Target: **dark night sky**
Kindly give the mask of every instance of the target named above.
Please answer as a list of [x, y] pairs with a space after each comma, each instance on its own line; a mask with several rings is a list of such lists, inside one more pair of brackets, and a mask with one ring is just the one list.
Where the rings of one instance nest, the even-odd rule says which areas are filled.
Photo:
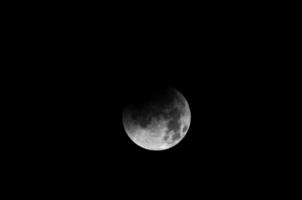
[[[255, 167], [253, 161], [259, 154], [258, 149], [262, 144], [258, 142], [256, 146], [254, 142], [260, 138], [253, 124], [258, 120], [254, 118], [256, 108], [254, 102], [259, 100], [253, 96], [255, 84], [253, 77], [253, 71], [257, 70], [249, 61], [249, 57], [233, 46], [227, 46], [215, 38], [204, 35], [202, 40], [177, 41], [177, 37], [168, 41], [160, 39], [156, 42], [144, 41], [119, 48], [119, 43], [112, 49], [108, 50], [90, 49], [99, 52], [92, 55], [87, 52], [80, 57], [70, 54], [75, 60], [68, 66], [60, 66], [53, 71], [57, 80], [55, 84], [49, 87], [53, 89], [53, 95], [47, 101], [54, 102], [50, 106], [50, 126], [46, 137], [41, 145], [46, 151], [46, 158], [51, 157], [54, 165], [61, 164], [71, 170], [85, 169], [89, 172], [107, 171], [115, 176], [124, 176], [130, 179], [129, 174], [137, 174], [142, 173], [146, 170], [151, 171], [145, 176], [164, 175], [172, 178], [174, 173], [184, 174], [177, 172], [182, 168], [187, 172], [185, 176], [192, 176], [211, 180], [223, 176], [229, 177], [233, 173], [237, 174]], [[125, 133], [122, 123], [122, 109], [131, 95], [139, 95], [140, 91], [163, 86], [172, 86], [179, 90], [187, 99], [191, 108], [192, 118], [190, 129], [184, 139], [175, 147], [163, 152], [151, 152], [143, 149], [134, 144]]]
[[[28, 151], [21, 152], [20, 157], [26, 157], [25, 163], [37, 162], [36, 170], [48, 171], [48, 177], [66, 177], [67, 182], [88, 181], [91, 185], [105, 179], [109, 185], [117, 182], [123, 185], [134, 179], [139, 185], [150, 178], [151, 182], [166, 179], [172, 182], [182, 178], [185, 185], [189, 180], [200, 181], [201, 187], [212, 189], [234, 184], [257, 177], [259, 170], [267, 170], [263, 164], [271, 158], [265, 146], [269, 138], [263, 134], [268, 130], [261, 128], [265, 122], [266, 111], [259, 113], [259, 109], [270, 103], [262, 98], [270, 92], [269, 86], [263, 84], [270, 70], [263, 58], [266, 46], [250, 26], [245, 26], [248, 22], [231, 23], [223, 18], [215, 19], [210, 17], [202, 23], [183, 21], [173, 24], [163, 25], [157, 30], [147, 23], [131, 24], [119, 21], [120, 25], [111, 23], [97, 27], [86, 23], [81, 25], [79, 21], [75, 25], [62, 23], [59, 33], [51, 28], [52, 32], [46, 31], [44, 36], [42, 28], [39, 35], [44, 43], [37, 42], [34, 67], [27, 72], [36, 78], [29, 80], [31, 87], [19, 86], [28, 89], [25, 98], [32, 94], [38, 96], [29, 102], [38, 108], [34, 113], [37, 126], [31, 135], [20, 139], [29, 140]], [[160, 86], [164, 87], [171, 86], [180, 91], [188, 101], [191, 111], [191, 125], [185, 138], [176, 146], [168, 150], [160, 152], [147, 151], [134, 144], [127, 136], [122, 123], [122, 113], [123, 107], [132, 95], [139, 95], [140, 91]], [[48, 46], [47, 53], [38, 50], [44, 46]], [[78, 29], [83, 25], [86, 29]]]

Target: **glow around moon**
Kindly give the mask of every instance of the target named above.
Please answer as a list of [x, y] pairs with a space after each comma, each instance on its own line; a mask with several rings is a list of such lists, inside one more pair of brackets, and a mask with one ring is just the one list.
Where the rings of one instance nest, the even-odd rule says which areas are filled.
[[180, 121], [181, 125], [180, 130], [180, 138], [174, 141], [172, 139], [174, 132], [172, 134], [166, 135], [167, 127], [168, 120], [164, 120], [154, 121], [151, 125], [146, 128], [141, 128], [141, 127], [129, 124], [123, 119], [125, 129], [127, 134], [132, 141], [139, 146], [145, 149], [152, 150], [165, 150], [170, 148], [174, 146], [180, 142], [184, 137], [187, 133], [189, 129], [191, 120], [191, 113], [188, 102], [186, 100], [183, 95], [178, 92], [177, 93], [182, 101], [180, 102], [175, 102], [176, 107], [181, 110], [181, 114]]

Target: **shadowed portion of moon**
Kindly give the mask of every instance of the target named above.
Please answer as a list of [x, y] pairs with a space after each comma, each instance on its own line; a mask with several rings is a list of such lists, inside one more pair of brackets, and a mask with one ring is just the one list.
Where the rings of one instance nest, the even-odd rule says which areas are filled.
[[168, 90], [162, 90], [158, 92], [153, 92], [149, 95], [143, 96], [144, 98], [136, 100], [124, 109], [123, 118], [124, 128], [132, 140], [138, 145], [147, 149], [160, 150], [166, 149], [178, 143], [184, 136], [188, 130], [190, 122], [190, 110], [187, 102], [183, 96], [177, 90], [169, 88]]

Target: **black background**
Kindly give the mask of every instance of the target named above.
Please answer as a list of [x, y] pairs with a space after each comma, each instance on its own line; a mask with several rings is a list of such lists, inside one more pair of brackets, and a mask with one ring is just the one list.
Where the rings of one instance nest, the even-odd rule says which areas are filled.
[[[264, 127], [268, 110], [262, 110], [270, 103], [264, 98], [271, 90], [267, 77], [272, 75], [268, 57], [272, 56], [267, 49], [271, 45], [272, 35], [266, 30], [268, 25], [265, 21], [245, 16], [241, 13], [233, 15], [227, 12], [193, 12], [185, 16], [166, 16], [165, 18], [139, 17], [143, 14], [126, 17], [93, 12], [83, 15], [61, 14], [54, 18], [44, 17], [33, 23], [29, 19], [21, 29], [24, 34], [22, 39], [16, 37], [20, 52], [24, 55], [20, 60], [29, 67], [14, 72], [26, 80], [26, 84], [18, 84], [27, 110], [22, 117], [28, 120], [24, 125], [29, 134], [17, 138], [24, 147], [24, 151], [17, 152], [25, 171], [29, 170], [38, 175], [37, 182], [48, 180], [50, 185], [55, 184], [57, 188], [65, 188], [85, 187], [89, 190], [103, 188], [125, 187], [135, 191], [143, 189], [152, 190], [164, 189], [167, 185], [176, 190], [187, 187], [190, 189], [218, 195], [217, 190], [221, 192], [243, 191], [260, 184], [271, 178], [269, 174], [270, 168], [267, 164], [272, 157], [272, 153], [268, 146], [269, 138]], [[188, 101], [191, 111], [191, 125], [185, 138], [176, 146], [165, 151], [148, 151], [134, 144], [127, 135], [122, 124], [122, 111], [129, 98], [149, 89], [168, 86], [173, 87], [180, 91]], [[153, 192], [149, 195], [161, 193]]]

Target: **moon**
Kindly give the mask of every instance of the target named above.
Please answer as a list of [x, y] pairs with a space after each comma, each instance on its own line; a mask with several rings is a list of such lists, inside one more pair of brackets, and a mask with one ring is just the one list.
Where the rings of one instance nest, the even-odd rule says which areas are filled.
[[175, 94], [178, 98], [173, 103], [172, 107], [178, 110], [180, 114], [178, 121], [180, 125], [179, 131], [177, 131], [180, 137], [174, 140], [173, 136], [175, 136], [175, 131], [170, 131], [167, 135], [167, 130], [169, 130], [167, 126], [170, 119], [152, 119], [150, 124], [147, 127], [143, 128], [141, 126], [137, 125], [126, 119], [127, 117], [128, 111], [125, 109], [123, 113], [123, 122], [125, 130], [130, 139], [137, 145], [145, 149], [150, 150], [165, 150], [175, 146], [181, 141], [187, 133], [189, 129], [191, 120], [191, 113], [189, 105], [185, 98], [180, 92], [175, 89]]

